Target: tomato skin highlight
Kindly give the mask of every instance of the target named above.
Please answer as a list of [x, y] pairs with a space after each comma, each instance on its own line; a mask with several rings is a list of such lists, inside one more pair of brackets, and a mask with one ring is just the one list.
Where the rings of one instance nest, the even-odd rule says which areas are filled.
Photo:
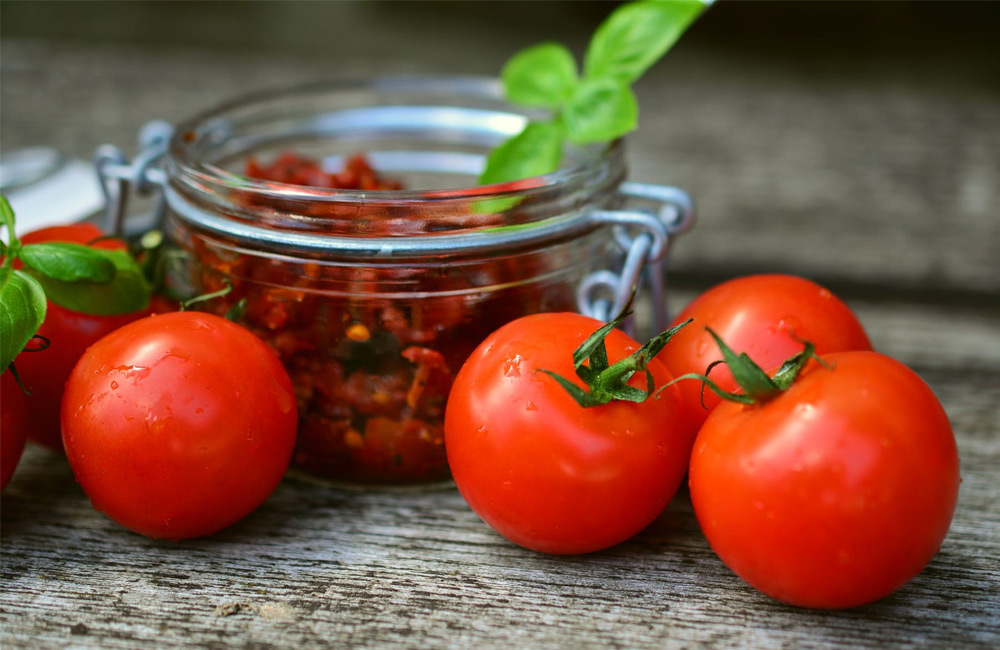
[[[573, 350], [602, 324], [577, 314], [539, 314], [518, 319], [498, 329], [479, 346], [458, 373], [448, 401], [445, 419], [446, 449], [454, 480], [469, 505], [485, 522], [510, 541], [536, 551], [557, 554], [582, 554], [610, 547], [638, 533], [661, 513], [675, 494], [685, 471], [693, 438], [693, 428], [683, 416], [679, 391], [674, 386], [641, 404], [620, 402], [584, 409], [550, 377], [536, 370], [546, 369], [577, 381], [572, 362]], [[606, 338], [609, 361], [613, 363], [641, 347], [617, 329]], [[660, 387], [673, 378], [655, 358], [648, 365]], [[644, 388], [644, 377], [633, 377], [631, 384]]]
[[18, 464], [25, 445], [28, 425], [28, 412], [26, 400], [26, 396], [21, 389], [11, 371], [7, 370], [0, 375], [0, 489], [6, 488]]
[[[23, 383], [30, 392], [27, 402], [30, 413], [27, 436], [31, 441], [57, 451], [63, 450], [59, 417], [64, 387], [76, 362], [89, 346], [107, 334], [124, 325], [150, 314], [151, 308], [128, 314], [106, 316], [86, 314], [65, 308], [48, 301], [46, 317], [37, 334], [50, 341], [46, 349], [19, 354], [15, 363]], [[126, 250], [126, 245], [119, 239], [104, 239], [94, 242], [104, 234], [97, 226], [88, 222], [61, 226], [53, 226], [26, 233], [21, 239], [23, 244], [51, 242], [92, 243], [92, 247], [111, 250]]]
[[289, 376], [270, 348], [244, 328], [214, 315], [192, 312], [178, 312], [144, 318], [120, 328], [91, 346], [79, 361], [67, 384], [62, 406], [63, 436], [67, 457], [77, 479], [95, 507], [126, 528], [151, 537], [175, 540], [207, 535], [227, 527], [249, 514], [271, 494], [285, 473], [294, 447], [297, 423], [296, 400]]
[[755, 588], [785, 603], [810, 608], [848, 608], [872, 602], [892, 593], [919, 573], [939, 550], [954, 513], [960, 479], [955, 439], [946, 414], [930, 388], [913, 371], [897, 361], [874, 352], [860, 351], [824, 355], [832, 371], [812, 362], [789, 390], [764, 405], [747, 406], [725, 401], [714, 410], [698, 434], [691, 459], [689, 486], [695, 512], [709, 543], [726, 565]]
[[[705, 328], [710, 327], [737, 353], [746, 352], [755, 363], [765, 369], [779, 366], [785, 360], [802, 351], [804, 339], [813, 342], [817, 354], [856, 350], [871, 350], [872, 346], [862, 324], [846, 304], [822, 286], [802, 277], [778, 274], [762, 274], [737, 278], [721, 283], [699, 295], [677, 316], [674, 325], [693, 317], [694, 322], [678, 333], [658, 357], [675, 376], [691, 373], [704, 374], [709, 365], [723, 357]], [[721, 400], [709, 390], [704, 391], [703, 408], [701, 383], [693, 381], [681, 381], [681, 392], [694, 420], [700, 425]], [[736, 387], [728, 368], [719, 364], [708, 375], [724, 390], [733, 391]]]

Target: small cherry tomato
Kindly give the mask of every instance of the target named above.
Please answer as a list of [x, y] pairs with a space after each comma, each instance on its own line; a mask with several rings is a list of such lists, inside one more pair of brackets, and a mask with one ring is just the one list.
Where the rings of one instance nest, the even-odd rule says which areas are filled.
[[[74, 366], [87, 347], [105, 335], [125, 324], [150, 314], [150, 309], [127, 314], [106, 316], [87, 314], [64, 308], [49, 301], [45, 319], [37, 334], [48, 340], [48, 346], [40, 350], [20, 354], [15, 361], [21, 380], [30, 392], [27, 401], [31, 416], [27, 435], [32, 441], [58, 451], [62, 451], [62, 445], [59, 416], [64, 386]], [[98, 248], [121, 250], [126, 248], [123, 241], [115, 239], [96, 240], [104, 235], [97, 226], [88, 223], [49, 227], [27, 233], [20, 239], [23, 244], [50, 242], [67, 242], [91, 245]]]
[[946, 414], [930, 388], [911, 369], [888, 357], [867, 350], [824, 355], [827, 368], [812, 361], [791, 386], [769, 401], [752, 405], [724, 402], [711, 413], [696, 438], [689, 473], [690, 493], [696, 516], [710, 544], [725, 564], [752, 586], [784, 603], [813, 608], [845, 608], [865, 604], [886, 596], [913, 578], [936, 554], [948, 530], [956, 504], [960, 478], [955, 439]]
[[[676, 377], [691, 373], [705, 374], [707, 367], [723, 358], [705, 328], [711, 328], [738, 353], [743, 352], [764, 369], [775, 367], [801, 350], [803, 339], [813, 342], [817, 354], [853, 350], [871, 350], [872, 346], [861, 324], [849, 307], [828, 290], [809, 280], [797, 276], [771, 274], [741, 277], [719, 284], [695, 298], [677, 317], [676, 324], [693, 318], [693, 325], [679, 332], [658, 357]], [[696, 423], [702, 423], [719, 400], [713, 393], [705, 390], [703, 407], [701, 384], [684, 380], [680, 385], [684, 401]], [[708, 374], [723, 390], [733, 390], [735, 385], [728, 369], [720, 364]]]
[[124, 326], [101, 339], [84, 353], [67, 383], [62, 406], [63, 440], [71, 469], [96, 508], [125, 527], [151, 537], [176, 540], [212, 534], [247, 516], [271, 494], [287, 469], [295, 442], [297, 422], [296, 400], [289, 376], [273, 352], [247, 329], [212, 314], [177, 312], [147, 317]]
[[[457, 375], [446, 406], [445, 449], [456, 485], [472, 509], [497, 532], [516, 544], [545, 553], [574, 554], [595, 551], [624, 541], [642, 530], [662, 512], [674, 495], [685, 472], [694, 432], [684, 414], [676, 385], [640, 403], [617, 400], [584, 409], [545, 369], [582, 386], [573, 362], [574, 350], [602, 325], [598, 321], [577, 314], [549, 313], [522, 317], [498, 329], [476, 349]], [[605, 338], [607, 358], [612, 364], [639, 350], [640, 345], [621, 331], [613, 330]], [[673, 378], [655, 357], [647, 363], [658, 388]], [[627, 384], [637, 389], [646, 387], [644, 373], [638, 372]]]
[[26, 403], [26, 397], [10, 370], [6, 370], [0, 377], [0, 401], [2, 405], [0, 409], [0, 454], [0, 489], [6, 488], [18, 464], [25, 445], [28, 421], [28, 411]]

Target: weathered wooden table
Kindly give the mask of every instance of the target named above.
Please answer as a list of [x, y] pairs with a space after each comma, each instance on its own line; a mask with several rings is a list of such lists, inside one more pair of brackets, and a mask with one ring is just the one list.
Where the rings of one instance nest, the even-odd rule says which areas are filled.
[[[964, 482], [951, 532], [927, 569], [903, 589], [874, 605], [843, 612], [806, 611], [780, 605], [743, 584], [715, 557], [702, 536], [684, 492], [646, 532], [614, 549], [583, 557], [547, 557], [509, 545], [481, 523], [454, 490], [397, 493], [340, 491], [289, 478], [257, 513], [212, 538], [178, 543], [152, 541], [128, 532], [93, 510], [61, 457], [31, 447], [2, 499], [0, 637], [3, 648], [268, 647], [478, 648], [719, 647], [1000, 647], [1000, 200], [1000, 59], [987, 38], [999, 25], [993, 8], [926, 9], [904, 4], [803, 8], [791, 3], [757, 9], [722, 6], [639, 85], [643, 134], [630, 140], [633, 179], [673, 183], [689, 190], [701, 204], [701, 223], [675, 249], [672, 302], [676, 307], [716, 280], [745, 272], [790, 271], [824, 282], [856, 307], [877, 348], [908, 363], [932, 385], [951, 417], [960, 450]], [[564, 38], [578, 49], [607, 6], [575, 5], [386, 5], [382, 4], [140, 5], [75, 4], [52, 8], [43, 27], [31, 5], [3, 3], [1, 146], [53, 145], [72, 155], [87, 156], [102, 141], [129, 147], [140, 124], [155, 117], [174, 121], [243, 90], [346, 73], [452, 72], [493, 73], [513, 48], [545, 38]]]

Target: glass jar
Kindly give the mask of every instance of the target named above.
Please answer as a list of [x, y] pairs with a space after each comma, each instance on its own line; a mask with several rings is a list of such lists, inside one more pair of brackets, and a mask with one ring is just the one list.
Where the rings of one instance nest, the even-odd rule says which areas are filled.
[[[175, 278], [201, 293], [232, 287], [230, 292], [199, 307], [221, 314], [239, 310], [239, 320], [270, 345], [283, 361], [296, 387], [301, 423], [293, 467], [336, 483], [395, 484], [437, 482], [448, 478], [443, 436], [443, 411], [452, 379], [467, 356], [490, 333], [513, 318], [542, 311], [587, 310], [603, 318], [622, 299], [612, 291], [625, 280], [604, 267], [626, 264], [637, 239], [645, 242], [636, 268], [664, 256], [669, 227], [679, 228], [691, 212], [682, 200], [655, 200], [663, 214], [625, 210], [623, 143], [569, 148], [558, 172], [521, 181], [485, 186], [475, 184], [490, 149], [520, 130], [530, 116], [503, 102], [493, 79], [411, 77], [316, 85], [258, 94], [223, 106], [177, 126], [158, 155], [146, 155], [143, 161], [162, 158], [162, 170], [103, 170], [106, 177], [149, 179], [162, 188], [166, 233], [187, 255], [187, 265]], [[351, 155], [362, 153], [379, 173], [400, 181], [406, 189], [378, 191], [324, 189], [252, 179], [242, 173], [248, 159], [269, 160], [286, 151], [319, 160], [327, 171], [337, 171]], [[680, 192], [656, 186], [676, 199]]]

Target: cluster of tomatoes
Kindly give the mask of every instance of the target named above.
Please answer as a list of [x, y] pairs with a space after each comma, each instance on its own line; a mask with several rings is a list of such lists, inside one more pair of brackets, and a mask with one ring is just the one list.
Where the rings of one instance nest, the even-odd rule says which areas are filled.
[[[576, 314], [543, 314], [522, 318], [499, 329], [476, 350], [457, 375], [446, 410], [446, 451], [455, 482], [472, 509], [500, 534], [520, 545], [546, 553], [585, 553], [609, 547], [634, 536], [662, 512], [687, 474], [691, 500], [703, 532], [722, 561], [752, 586], [786, 603], [819, 608], [851, 607], [877, 600], [905, 584], [932, 559], [948, 530], [956, 503], [960, 472], [955, 440], [946, 415], [932, 391], [914, 372], [897, 361], [873, 351], [864, 329], [850, 309], [829, 291], [804, 278], [760, 274], [728, 281], [697, 297], [678, 317], [677, 325], [690, 320], [645, 367], [660, 388], [644, 401], [616, 401], [586, 409], [552, 375], [575, 377], [576, 391], [585, 390], [573, 355], [600, 323]], [[635, 353], [641, 345], [617, 330], [606, 336], [604, 353], [612, 363]], [[642, 390], [649, 378], [636, 371], [629, 384]], [[704, 389], [711, 382], [728, 400]], [[724, 364], [719, 341], [732, 353]]]
[[[176, 306], [154, 296], [146, 309], [114, 316], [85, 314], [48, 302], [45, 319], [35, 339], [44, 345], [29, 345], [2, 376], [2, 483], [5, 487], [18, 463], [26, 437], [53, 450], [64, 450], [74, 475], [96, 508], [129, 529], [152, 537], [178, 539], [208, 535], [234, 523], [256, 509], [275, 489], [289, 466], [296, 436], [297, 418], [295, 395], [287, 372], [270, 349], [246, 329], [223, 318], [206, 313], [176, 311]], [[103, 233], [90, 223], [42, 229], [19, 238], [25, 244], [53, 241], [125, 248], [119, 240], [101, 239]]]
[[[873, 350], [861, 323], [842, 301], [811, 281], [792, 276], [760, 275], [725, 282], [695, 299], [653, 349], [608, 326], [575, 313], [543, 313], [516, 319], [492, 333], [461, 367], [448, 398], [444, 428], [448, 462], [456, 484], [471, 508], [498, 532], [518, 545], [546, 553], [575, 554], [605, 549], [637, 534], [664, 511], [687, 474], [694, 511], [710, 544], [724, 562], [751, 585], [782, 601], [808, 607], [849, 607], [877, 600], [905, 584], [931, 560], [947, 532], [956, 503], [959, 480], [957, 450], [947, 416], [929, 387], [908, 367]], [[96, 508], [128, 528], [153, 537], [180, 539], [215, 533], [252, 512], [277, 487], [292, 457], [298, 421], [296, 395], [288, 374], [272, 350], [248, 330], [214, 314], [166, 310], [161, 303], [121, 316], [89, 316], [50, 304], [39, 335], [49, 342], [45, 351], [23, 351], [14, 363], [27, 396], [7, 370], [2, 379], [3, 486], [10, 479], [27, 435], [42, 445], [64, 450], [75, 475]], [[93, 226], [79, 225], [29, 234], [21, 240], [90, 242], [101, 235]], [[595, 385], [617, 383], [611, 400], [594, 400]]]

